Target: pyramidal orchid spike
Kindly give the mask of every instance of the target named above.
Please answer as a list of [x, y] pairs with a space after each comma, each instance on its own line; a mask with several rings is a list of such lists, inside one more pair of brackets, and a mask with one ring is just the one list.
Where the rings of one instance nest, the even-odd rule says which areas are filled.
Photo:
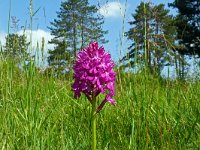
[[74, 75], [73, 77], [75, 81], [74, 82], [72, 86], [72, 90], [74, 91], [74, 97], [78, 99], [81, 95], [81, 93], [84, 93], [92, 104], [92, 97], [94, 94], [96, 98], [100, 93], [104, 94], [107, 93], [103, 102], [98, 108], [98, 112], [100, 111], [106, 102], [108, 102], [114, 105], [116, 104], [116, 102], [112, 97], [114, 96], [115, 92], [115, 86], [116, 74], [113, 69], [114, 65], [114, 63], [111, 59], [111, 55], [108, 53], [106, 53], [103, 47], [99, 47], [97, 42], [91, 42], [88, 47], [85, 48], [80, 51], [77, 55], [77, 57], [75, 63], [73, 67]]

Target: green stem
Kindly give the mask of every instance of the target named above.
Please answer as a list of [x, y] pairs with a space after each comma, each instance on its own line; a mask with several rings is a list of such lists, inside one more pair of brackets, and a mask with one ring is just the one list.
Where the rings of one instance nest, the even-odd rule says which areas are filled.
[[93, 97], [92, 102], [92, 113], [91, 111], [92, 119], [91, 121], [93, 122], [91, 122], [92, 126], [92, 150], [96, 150], [96, 99], [97, 98]]
[[144, 44], [145, 58], [145, 66], [146, 68], [148, 63], [146, 62], [148, 62], [147, 58], [148, 60], [147, 55], [147, 19], [146, 10], [146, 6], [145, 1], [143, 7], [144, 5]]

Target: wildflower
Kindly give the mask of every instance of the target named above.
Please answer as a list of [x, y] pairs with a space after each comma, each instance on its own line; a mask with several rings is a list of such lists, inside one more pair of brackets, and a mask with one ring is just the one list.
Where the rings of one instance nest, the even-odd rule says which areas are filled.
[[94, 99], [101, 93], [106, 94], [105, 98], [97, 109], [96, 111], [99, 112], [102, 108], [106, 102], [108, 102], [115, 106], [116, 102], [112, 97], [115, 95], [115, 84], [116, 74], [113, 69], [114, 65], [114, 64], [109, 53], [106, 53], [103, 47], [98, 47], [98, 43], [96, 42], [91, 42], [88, 47], [81, 50], [77, 55], [76, 61], [74, 67], [73, 65], [74, 74], [74, 78], [75, 80], [73, 86], [72, 84], [72, 89], [74, 93], [75, 98], [79, 98], [81, 96], [81, 92], [84, 93], [90, 102], [93, 103]]
[[[115, 100], [111, 98], [115, 95], [115, 88], [114, 90], [116, 74], [113, 69], [114, 65], [113, 60], [112, 62], [110, 54], [106, 53], [103, 47], [98, 47], [98, 43], [96, 42], [91, 42], [88, 47], [83, 49], [77, 55], [76, 61], [74, 67], [73, 65], [74, 74], [74, 78], [75, 80], [72, 86], [72, 90], [74, 91], [74, 97], [78, 99], [81, 95], [81, 93], [84, 93], [92, 105], [91, 115], [92, 137], [92, 150], [96, 150], [96, 113], [100, 111], [102, 109], [106, 102], [108, 102], [114, 105], [116, 104]], [[100, 93], [105, 94], [106, 94], [105, 98], [102, 102], [98, 107], [97, 109], [96, 104], [96, 98]]]

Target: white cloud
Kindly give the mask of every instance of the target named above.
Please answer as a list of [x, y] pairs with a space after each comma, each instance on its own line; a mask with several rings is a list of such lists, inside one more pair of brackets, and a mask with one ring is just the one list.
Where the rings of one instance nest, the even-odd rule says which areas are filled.
[[125, 10], [125, 5], [124, 5], [119, 2], [108, 2], [108, 3], [104, 5], [100, 8], [98, 12], [106, 18], [112, 18], [110, 17], [115, 18], [123, 17]]
[[[37, 47], [37, 43], [39, 47], [39, 49], [42, 48], [42, 38], [44, 38], [44, 50], [46, 54], [48, 50], [48, 49], [52, 49], [53, 47], [53, 45], [52, 44], [48, 44], [48, 40], [49, 42], [53, 37], [49, 32], [39, 29], [37, 30], [33, 30], [32, 33], [32, 43], [33, 49], [36, 49]], [[31, 30], [26, 30], [25, 33], [26, 37], [27, 35], [27, 40], [30, 41], [30, 38]], [[18, 31], [20, 32], [16, 32], [20, 35], [23, 35], [24, 33], [24, 31], [22, 30]]]
[[[54, 37], [50, 34], [51, 33], [40, 29], [36, 30], [33, 30], [32, 33], [32, 43], [33, 51], [30, 53], [33, 55], [39, 56], [35, 59], [37, 59], [38, 66], [39, 65], [41, 64], [42, 66], [47, 65], [47, 59], [48, 51], [49, 49], [53, 49], [54, 45], [52, 44], [48, 44], [48, 40], [49, 41]], [[21, 35], [25, 34], [27, 38], [27, 42], [30, 42], [30, 38], [31, 30], [25, 30], [25, 33], [24, 30], [21, 30], [16, 33], [20, 35]], [[5, 46], [6, 41], [5, 38], [7, 35], [7, 33], [3, 32], [0, 31], [0, 45]], [[42, 64], [42, 56], [41, 58], [42, 54], [41, 50], [42, 48], [42, 38], [44, 38], [44, 50], [45, 64], [42, 65], [41, 62]], [[30, 52], [29, 49], [28, 51]], [[38, 44], [38, 47], [37, 46]], [[38, 52], [37, 50], [38, 49]]]
[[1, 46], [5, 45], [6, 41], [5, 38], [7, 34], [5, 32], [1, 32], [0, 30], [0, 44]]
[[[42, 46], [42, 38], [44, 38], [44, 50], [46, 54], [48, 50], [48, 49], [52, 49], [54, 45], [50, 44], [48, 44], [48, 40], [49, 42], [53, 37], [49, 32], [39, 29], [37, 30], [33, 30], [32, 33], [32, 43], [33, 49], [34, 51], [37, 47], [37, 42], [40, 50]], [[21, 35], [25, 34], [27, 37], [27, 41], [29, 42], [30, 40], [30, 36], [31, 32], [30, 30], [26, 30], [24, 33], [24, 30], [21, 30], [16, 33], [20, 35]], [[4, 46], [6, 41], [5, 38], [7, 35], [8, 34], [4, 32], [0, 32], [0, 41], [2, 46]]]

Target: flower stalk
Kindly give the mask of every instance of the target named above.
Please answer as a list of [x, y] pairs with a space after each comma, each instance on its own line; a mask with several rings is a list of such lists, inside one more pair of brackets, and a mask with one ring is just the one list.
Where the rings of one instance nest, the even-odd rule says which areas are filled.
[[97, 102], [96, 101], [96, 97], [93, 97], [92, 100], [92, 110], [91, 114], [92, 120], [91, 119], [92, 131], [92, 150], [96, 150], [96, 142], [97, 144], [96, 139], [96, 108]]

